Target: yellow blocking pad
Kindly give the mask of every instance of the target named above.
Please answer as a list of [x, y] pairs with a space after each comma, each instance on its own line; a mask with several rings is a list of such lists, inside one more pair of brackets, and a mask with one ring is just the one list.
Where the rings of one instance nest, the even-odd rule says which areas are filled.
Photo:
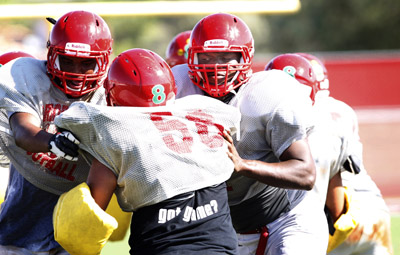
[[345, 188], [345, 202], [347, 210], [346, 213], [341, 215], [338, 220], [334, 223], [335, 231], [333, 236], [329, 235], [329, 240], [327, 252], [328, 253], [338, 247], [341, 243], [347, 239], [347, 238], [352, 232], [356, 227], [358, 223], [353, 213], [357, 209], [352, 203], [352, 193], [353, 191], [346, 187]]
[[111, 236], [110, 235], [109, 241], [119, 241], [124, 240], [125, 237], [127, 232], [130, 227], [130, 225], [132, 214], [131, 212], [125, 212], [121, 209], [119, 205], [116, 197], [114, 193], [113, 195], [108, 206], [105, 212], [112, 216], [117, 220], [118, 224], [118, 228], [114, 230]]
[[99, 254], [114, 230], [118, 227], [117, 221], [98, 206], [91, 195], [89, 187], [86, 183], [82, 183], [60, 196], [53, 213], [54, 236], [56, 241], [68, 252], [72, 255], [97, 255]]
[[9, 171], [8, 167], [4, 167], [0, 166], [0, 205], [4, 202], [5, 196], [5, 195], [7, 188], [9, 177]]

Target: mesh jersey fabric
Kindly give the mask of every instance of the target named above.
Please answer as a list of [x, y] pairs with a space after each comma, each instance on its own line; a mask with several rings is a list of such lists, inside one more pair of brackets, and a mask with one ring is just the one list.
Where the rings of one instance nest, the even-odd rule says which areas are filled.
[[133, 211], [141, 207], [151, 205], [185, 192], [196, 190], [226, 181], [233, 172], [233, 163], [227, 156], [227, 146], [221, 134], [222, 129], [238, 128], [240, 120], [240, 114], [237, 109], [212, 98], [198, 95], [176, 100], [173, 105], [156, 107], [118, 107], [96, 106], [81, 102], [74, 103], [69, 109], [56, 117], [55, 122], [57, 126], [71, 131], [81, 141], [80, 148], [86, 151], [112, 170], [118, 177], [118, 185], [116, 193], [121, 208], [126, 211]]
[[377, 196], [381, 197], [381, 191], [369, 175], [363, 163], [363, 146], [360, 139], [359, 134], [358, 120], [355, 111], [350, 106], [343, 102], [332, 97], [328, 97], [324, 98], [321, 98], [321, 102], [327, 111], [330, 111], [341, 131], [348, 141], [349, 145], [349, 153], [354, 161], [360, 168], [360, 173], [356, 175], [342, 169], [342, 177], [343, 185], [351, 187], [357, 191], [362, 191], [369, 192]]
[[[332, 97], [325, 97], [320, 99], [325, 108], [329, 110], [339, 126], [341, 131], [345, 133], [346, 137], [349, 141], [349, 148], [352, 158], [359, 167], [361, 171], [357, 174], [346, 171], [342, 171], [341, 175], [343, 185], [354, 190], [352, 197], [353, 208], [358, 208], [352, 212], [359, 223], [356, 230], [338, 247], [328, 254], [372, 253], [389, 254], [392, 249], [390, 239], [390, 212], [381, 194], [380, 190], [368, 173], [363, 163], [363, 147], [359, 136], [357, 115], [353, 109], [345, 103]], [[355, 243], [354, 244], [354, 240], [359, 240]]]
[[312, 190], [318, 195], [321, 203], [321, 210], [323, 210], [325, 204], [329, 182], [332, 177], [338, 173], [345, 170], [342, 167], [350, 153], [348, 143], [349, 145], [349, 137], [344, 129], [337, 124], [339, 124], [329, 110], [320, 102], [317, 100], [313, 107], [315, 119], [316, 119], [314, 127], [310, 131], [308, 137], [308, 141], [313, 158], [315, 162], [317, 174], [316, 175], [316, 180]]
[[[21, 58], [16, 60], [11, 64], [4, 65], [0, 70], [0, 146], [11, 162], [15, 167], [24, 177], [27, 180], [37, 187], [51, 193], [59, 195], [86, 180], [89, 169], [89, 164], [83, 157], [79, 157], [78, 162], [72, 162], [67, 160], [56, 158], [54, 154], [48, 153], [35, 153], [27, 152], [16, 145], [9, 126], [8, 117], [17, 112], [22, 112], [29, 113], [36, 117], [41, 128], [50, 133], [55, 133], [54, 117], [63, 111], [68, 109], [69, 105], [78, 99], [67, 98], [61, 91], [53, 86], [46, 73], [46, 68], [45, 61], [29, 58]], [[96, 104], [106, 104], [104, 92], [104, 88], [100, 88], [96, 92], [79, 99]]]
[[[242, 115], [240, 127], [240, 140], [235, 142], [236, 149], [242, 158], [270, 162], [279, 162], [279, 157], [292, 143], [307, 136], [307, 130], [311, 129], [313, 125], [310, 99], [305, 90], [299, 85], [297, 81], [282, 71], [276, 70], [255, 72], [247, 83], [241, 86], [229, 104], [239, 109]], [[270, 192], [265, 189], [278, 189], [252, 179], [234, 173], [227, 183], [229, 188], [228, 196], [230, 205], [239, 205], [246, 200], [258, 196], [263, 199], [264, 194], [268, 193], [272, 196], [282, 196], [282, 192]], [[189, 68], [185, 65], [180, 65], [172, 68], [178, 90], [177, 97], [183, 97], [193, 94], [203, 94], [205, 93], [192, 83], [188, 75]], [[304, 198], [306, 190], [285, 189], [286, 198], [293, 208]], [[252, 215], [258, 215], [259, 208], [243, 208], [250, 222]], [[277, 197], [276, 202], [281, 203], [282, 199]]]

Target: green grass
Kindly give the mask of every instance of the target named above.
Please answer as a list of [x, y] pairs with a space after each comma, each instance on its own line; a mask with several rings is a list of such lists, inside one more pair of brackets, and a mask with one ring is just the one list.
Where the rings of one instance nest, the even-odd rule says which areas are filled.
[[130, 248], [128, 243], [130, 231], [129, 233], [129, 229], [123, 241], [117, 241], [109, 242], [107, 243], [102, 250], [101, 255], [124, 255], [128, 254], [129, 255], [129, 250]]
[[392, 241], [394, 251], [394, 255], [400, 255], [400, 214], [399, 214], [391, 217], [391, 223]]
[[[106, 244], [101, 253], [101, 255], [113, 255], [117, 254], [120, 255], [129, 254], [129, 247], [128, 243], [129, 235], [129, 230], [124, 240], [115, 242], [110, 242]], [[400, 214], [398, 215], [393, 215], [391, 219], [391, 223], [392, 241], [394, 251], [394, 255], [400, 255]]]

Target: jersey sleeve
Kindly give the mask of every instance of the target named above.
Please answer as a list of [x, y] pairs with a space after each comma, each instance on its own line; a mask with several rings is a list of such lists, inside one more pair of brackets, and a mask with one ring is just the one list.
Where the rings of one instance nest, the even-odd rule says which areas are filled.
[[35, 94], [28, 85], [29, 83], [24, 73], [23, 64], [24, 63], [14, 62], [10, 65], [6, 65], [0, 68], [0, 107], [7, 115], [9, 117], [15, 112], [24, 112], [29, 113], [33, 115], [38, 118], [38, 121], [40, 121], [40, 109], [38, 109], [37, 97], [35, 97]]
[[189, 69], [187, 65], [186, 64], [182, 64], [182, 65], [173, 66], [172, 71], [175, 78], [175, 82], [177, 87], [177, 93], [176, 98], [181, 98], [186, 96], [191, 95], [197, 94], [204, 95], [204, 92], [199, 88], [195, 85], [193, 83], [190, 79], [188, 73]]
[[307, 137], [307, 133], [314, 125], [312, 105], [309, 97], [301, 85], [294, 79], [286, 74], [276, 73], [277, 80], [273, 80], [276, 84], [271, 85], [277, 87], [275, 93], [276, 102], [275, 106], [266, 120], [265, 136], [270, 140], [272, 149], [276, 157], [279, 158], [284, 151], [294, 142], [301, 140]]
[[271, 140], [271, 147], [278, 159], [284, 151], [293, 143], [299, 140], [306, 138], [307, 132], [307, 128], [308, 124], [302, 119], [303, 113], [297, 109], [295, 107], [292, 103], [288, 104], [282, 104], [277, 108], [272, 117], [270, 121], [268, 122], [265, 135]]

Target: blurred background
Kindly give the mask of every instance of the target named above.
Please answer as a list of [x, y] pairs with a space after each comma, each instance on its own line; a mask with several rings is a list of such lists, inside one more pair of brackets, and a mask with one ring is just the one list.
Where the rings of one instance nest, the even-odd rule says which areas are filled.
[[[113, 57], [130, 48], [146, 48], [154, 51], [163, 57], [170, 40], [178, 33], [192, 28], [205, 15], [221, 11], [234, 13], [249, 25], [255, 40], [255, 50], [254, 71], [261, 71], [271, 58], [281, 53], [296, 52], [306, 52], [314, 54], [324, 60], [328, 70], [332, 96], [347, 103], [355, 109], [360, 123], [360, 134], [364, 147], [364, 161], [368, 172], [379, 187], [393, 214], [398, 215], [400, 211], [400, 151], [400, 79], [400, 1], [396, 0], [379, 1], [373, 0], [277, 0], [255, 1], [109, 1], [44, 1], [0, 0], [0, 54], [13, 50], [22, 50], [42, 59], [46, 58], [46, 43], [51, 26], [46, 17], [58, 18], [67, 11], [82, 9], [92, 11], [103, 17], [109, 25], [114, 41]], [[393, 243], [396, 251], [400, 252], [400, 244]]]
[[[210, 7], [206, 11], [197, 8], [196, 1], [192, 1], [188, 7], [186, 1], [108, 1], [103, 9], [100, 4], [106, 2], [80, 1], [0, 0], [0, 52], [9, 50], [13, 48], [22, 48], [30, 51], [38, 57], [45, 57], [45, 47], [50, 25], [45, 19], [47, 15], [56, 19], [66, 12], [79, 8], [94, 11], [104, 18], [109, 25], [114, 38], [114, 55], [133, 47], [145, 47], [163, 55], [170, 40], [179, 32], [192, 29], [198, 20], [209, 13], [228, 10], [237, 10], [235, 14], [242, 18], [250, 27], [255, 38], [256, 58], [262, 60], [264, 55], [286, 52], [296, 52], [300, 51], [313, 52], [355, 52], [376, 51], [389, 54], [396, 54], [399, 48], [400, 36], [399, 28], [400, 22], [400, 1], [394, 0], [381, 1], [365, 0], [338, 0], [334, 1], [310, 0], [224, 1], [197, 1]], [[138, 3], [151, 3], [153, 9], [140, 12]], [[244, 7], [238, 10], [231, 7], [240, 5]], [[160, 5], [163, 10], [154, 10]], [[116, 8], [106, 9], [109, 5]], [[167, 3], [173, 3], [170, 8]], [[128, 5], [132, 3], [137, 3], [137, 5]]]

